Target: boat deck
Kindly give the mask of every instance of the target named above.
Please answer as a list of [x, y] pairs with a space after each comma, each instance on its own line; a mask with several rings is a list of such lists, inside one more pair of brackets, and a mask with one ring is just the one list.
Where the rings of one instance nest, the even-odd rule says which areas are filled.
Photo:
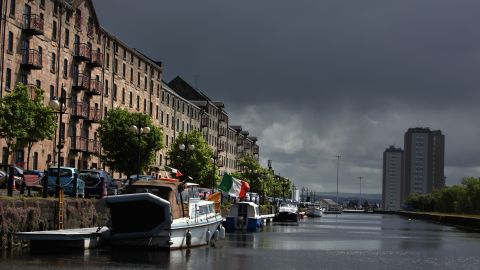
[[30, 245], [32, 249], [55, 248], [65, 248], [88, 249], [97, 247], [100, 241], [100, 234], [108, 228], [106, 227], [93, 227], [89, 228], [74, 229], [60, 230], [43, 231], [25, 232], [19, 232], [14, 234], [18, 239], [23, 240], [30, 241]]

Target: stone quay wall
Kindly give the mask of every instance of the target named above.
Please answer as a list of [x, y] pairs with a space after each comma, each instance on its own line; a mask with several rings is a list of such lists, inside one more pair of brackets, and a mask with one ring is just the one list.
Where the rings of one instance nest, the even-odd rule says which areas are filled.
[[[14, 238], [14, 233], [19, 232], [32, 231], [53, 230], [55, 227], [56, 207], [57, 201], [53, 198], [49, 199], [35, 198], [22, 198], [18, 199], [14, 198], [0, 198], [0, 248], [10, 248], [23, 244]], [[95, 227], [105, 225], [108, 219], [108, 212], [105, 207], [100, 201], [92, 199], [65, 199], [64, 206], [64, 229]]]

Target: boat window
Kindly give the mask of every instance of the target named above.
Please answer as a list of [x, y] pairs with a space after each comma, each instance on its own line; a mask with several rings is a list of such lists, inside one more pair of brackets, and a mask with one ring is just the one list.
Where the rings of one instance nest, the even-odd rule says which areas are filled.
[[[60, 177], [72, 177], [72, 171], [68, 169], [62, 169], [61, 167], [60, 172]], [[49, 174], [49, 176], [57, 176], [58, 172], [58, 168], [50, 168], [48, 172]]]

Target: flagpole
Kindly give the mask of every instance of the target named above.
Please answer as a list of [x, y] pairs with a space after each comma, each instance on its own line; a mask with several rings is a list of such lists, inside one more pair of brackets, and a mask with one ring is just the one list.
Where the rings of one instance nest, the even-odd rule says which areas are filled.
[[339, 197], [338, 199], [339, 189], [339, 168], [340, 160], [341, 156], [339, 155], [335, 156], [337, 157], [337, 170], [336, 179], [337, 183], [336, 198], [337, 207], [339, 207], [338, 203], [339, 203], [338, 201]]

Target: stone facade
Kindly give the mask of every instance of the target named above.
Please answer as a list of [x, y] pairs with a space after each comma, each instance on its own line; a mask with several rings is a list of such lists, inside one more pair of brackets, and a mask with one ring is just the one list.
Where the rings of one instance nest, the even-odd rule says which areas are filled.
[[[238, 169], [236, 159], [243, 154], [253, 154], [258, 159], [258, 146], [254, 137], [248, 137], [248, 133], [240, 128], [240, 132], [229, 126], [228, 115], [222, 102], [214, 101], [190, 86], [182, 79], [178, 77], [167, 84], [163, 80], [163, 70], [162, 63], [151, 59], [140, 52], [130, 47], [100, 26], [91, 0], [78, 1], [44, 0], [2, 0], [1, 46], [0, 69], [1, 73], [0, 98], [9, 93], [18, 82], [39, 87], [45, 91], [45, 104], [55, 97], [64, 97], [66, 110], [62, 118], [62, 124], [53, 141], [48, 140], [37, 143], [32, 148], [29, 168], [26, 168], [26, 151], [21, 150], [9, 155], [2, 139], [2, 164], [15, 162], [26, 169], [34, 169], [45, 170], [47, 166], [58, 162], [62, 165], [75, 167], [79, 169], [100, 168], [107, 169], [95, 154], [101, 151], [96, 129], [109, 110], [119, 107], [149, 115], [155, 124], [163, 129], [165, 148], [157, 153], [156, 162], [151, 167], [150, 174], [157, 174], [168, 161], [167, 149], [174, 141], [179, 132], [187, 132], [193, 129], [200, 130], [215, 154], [216, 164], [220, 167], [219, 174], [225, 171], [232, 172]], [[63, 146], [58, 161], [56, 143], [59, 135], [62, 140]], [[116, 173], [114, 177], [123, 177]]]

